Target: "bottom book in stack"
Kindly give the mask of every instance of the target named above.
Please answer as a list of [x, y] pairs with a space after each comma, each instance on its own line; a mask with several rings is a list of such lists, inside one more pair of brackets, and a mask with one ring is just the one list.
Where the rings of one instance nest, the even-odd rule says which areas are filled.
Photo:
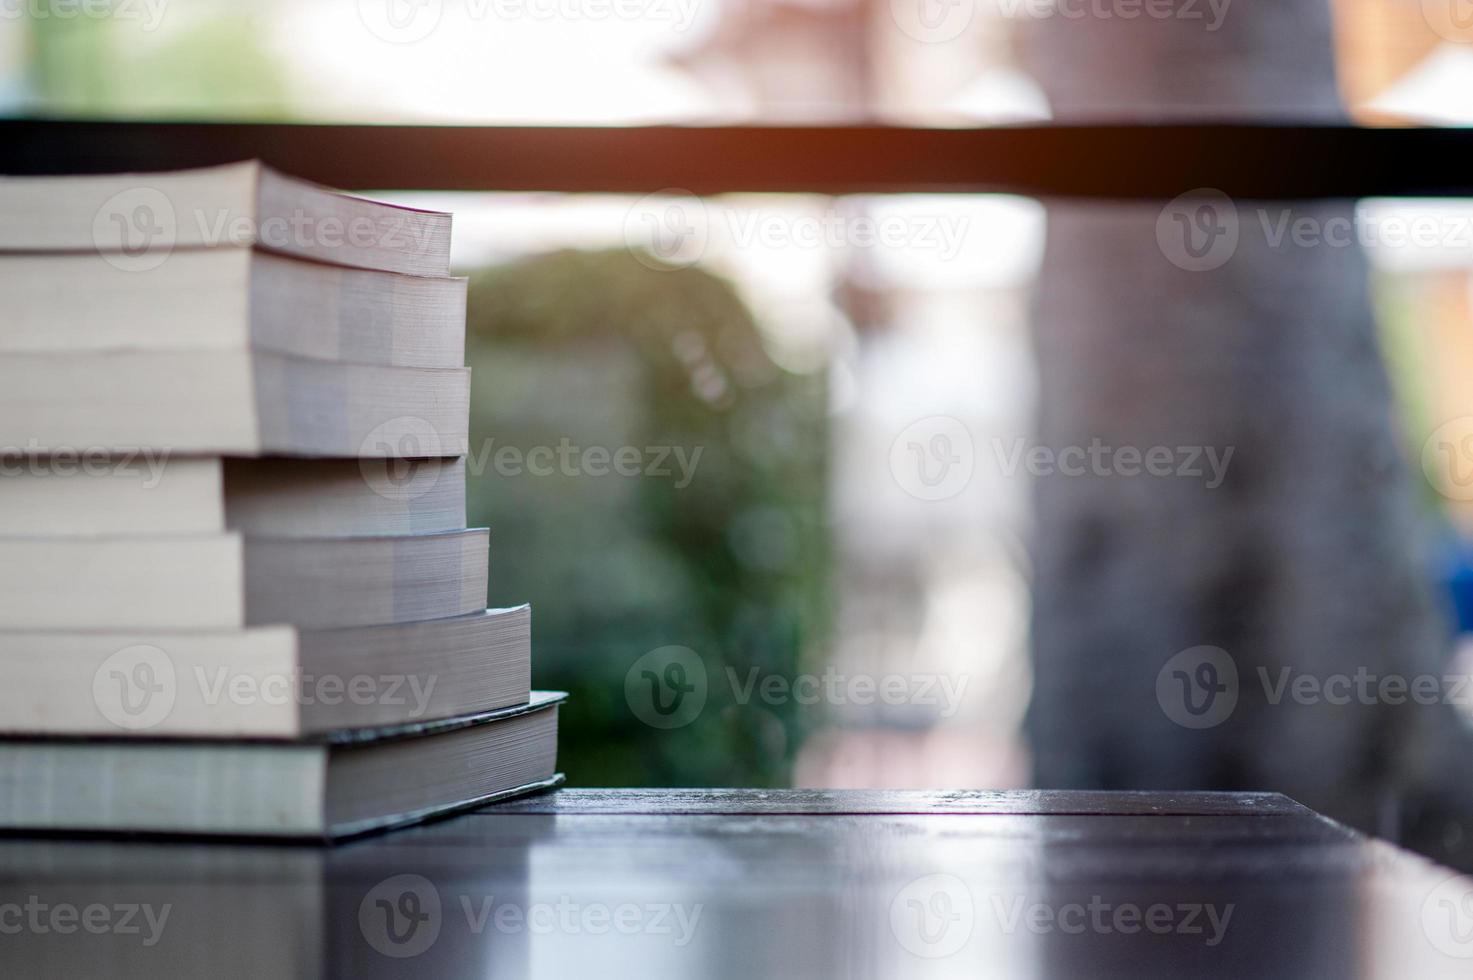
[[0, 831], [337, 839], [400, 826], [520, 794], [556, 787], [557, 712], [563, 693], [530, 691], [530, 609], [526, 606], [416, 623], [322, 630], [272, 626], [242, 631], [166, 633], [0, 632], [0, 668], [15, 681], [0, 692]]
[[211, 835], [338, 839], [409, 824], [521, 794], [554, 788], [563, 782], [556, 770], [557, 706], [566, 695], [536, 691], [528, 704], [478, 715], [371, 730], [343, 730], [296, 742], [114, 739], [109, 740], [5, 739], [0, 745], [0, 829], [70, 832]]

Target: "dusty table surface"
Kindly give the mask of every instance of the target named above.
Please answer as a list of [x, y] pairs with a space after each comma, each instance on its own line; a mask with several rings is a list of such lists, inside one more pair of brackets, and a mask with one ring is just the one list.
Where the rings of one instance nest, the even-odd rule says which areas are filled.
[[565, 790], [334, 848], [87, 840], [0, 840], [0, 973], [16, 977], [804, 977], [1040, 977], [1429, 978], [1473, 976], [1473, 882], [1350, 831], [1273, 794], [680, 790]]

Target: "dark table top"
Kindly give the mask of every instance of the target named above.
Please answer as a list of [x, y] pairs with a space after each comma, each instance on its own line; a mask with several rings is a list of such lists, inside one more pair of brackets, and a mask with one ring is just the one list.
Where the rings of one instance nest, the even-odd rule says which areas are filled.
[[687, 790], [562, 791], [339, 847], [0, 839], [0, 973], [7, 977], [701, 977], [1039, 977], [1432, 978], [1473, 976], [1473, 882], [1355, 833], [1273, 794], [1193, 794]]

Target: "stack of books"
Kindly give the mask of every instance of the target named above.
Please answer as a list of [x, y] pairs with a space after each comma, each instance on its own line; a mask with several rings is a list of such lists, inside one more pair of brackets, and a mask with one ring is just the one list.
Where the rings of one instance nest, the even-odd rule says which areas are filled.
[[488, 531], [466, 528], [464, 457], [468, 446], [470, 379], [464, 364], [466, 282], [449, 276], [450, 216], [347, 197], [249, 163], [173, 174], [0, 179], [0, 743], [0, 830], [337, 838], [356, 835], [556, 784], [557, 694], [530, 691], [530, 608], [486, 609]]

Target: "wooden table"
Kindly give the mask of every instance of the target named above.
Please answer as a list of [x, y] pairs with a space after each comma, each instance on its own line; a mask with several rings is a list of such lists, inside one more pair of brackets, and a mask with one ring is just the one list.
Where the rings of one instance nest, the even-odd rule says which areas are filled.
[[1398, 978], [1473, 977], [1473, 884], [1392, 847], [1357, 835], [1273, 794], [1189, 794], [679, 790], [563, 791], [336, 848], [13, 839], [0, 841], [0, 972], [6, 977], [643, 977], [1060, 977]]

